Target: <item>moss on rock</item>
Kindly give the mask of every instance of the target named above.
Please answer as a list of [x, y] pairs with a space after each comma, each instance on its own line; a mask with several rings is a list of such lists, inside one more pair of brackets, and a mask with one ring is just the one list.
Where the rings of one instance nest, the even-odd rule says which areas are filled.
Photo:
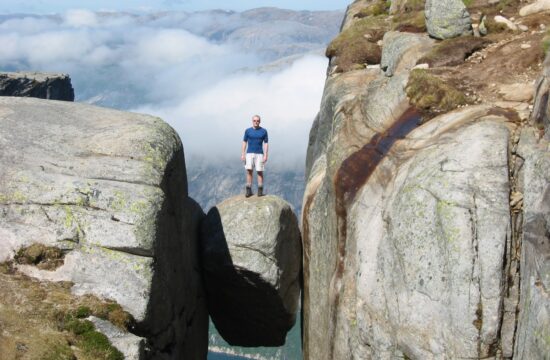
[[392, 2], [388, 1], [379, 0], [362, 9], [356, 14], [353, 16], [358, 18], [362, 18], [370, 16], [387, 15], [390, 7], [391, 3]]
[[64, 264], [64, 254], [62, 250], [56, 247], [50, 247], [36, 243], [28, 247], [22, 248], [18, 251], [14, 258], [15, 262], [19, 264], [34, 265], [43, 270], [54, 270]]
[[464, 36], [441, 41], [438, 45], [437, 45], [426, 55], [419, 60], [418, 63], [426, 63], [430, 65], [430, 67], [447, 66], [454, 66], [462, 64], [470, 55], [477, 51], [482, 49], [491, 42], [489, 40], [471, 36]]
[[408, 83], [406, 87], [406, 91], [411, 103], [426, 114], [425, 118], [430, 118], [438, 114], [452, 110], [459, 106], [471, 103], [470, 99], [461, 91], [452, 85], [447, 83], [440, 78], [431, 74], [427, 70], [417, 69], [411, 72]]
[[357, 21], [350, 27], [340, 33], [328, 46], [326, 52], [326, 56], [331, 59], [333, 65], [338, 66], [337, 72], [344, 72], [356, 69], [367, 64], [379, 64], [381, 59], [381, 49], [377, 42], [381, 40], [387, 28], [384, 16], [371, 16]]
[[79, 319], [74, 313], [68, 313], [59, 325], [61, 330], [71, 332], [74, 336], [75, 346], [81, 350], [87, 356], [94, 359], [109, 360], [120, 360], [124, 359], [123, 354], [111, 344], [105, 335], [95, 330], [95, 327], [91, 321]]
[[425, 13], [422, 9], [417, 11], [407, 12], [400, 14], [395, 15], [392, 20], [392, 30], [404, 32], [422, 33], [427, 31], [426, 26], [425, 17]]

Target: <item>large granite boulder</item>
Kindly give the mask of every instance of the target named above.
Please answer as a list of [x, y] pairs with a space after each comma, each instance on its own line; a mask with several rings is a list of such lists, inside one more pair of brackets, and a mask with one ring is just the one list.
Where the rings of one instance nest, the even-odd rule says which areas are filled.
[[224, 339], [231, 345], [250, 346], [279, 346], [284, 344], [286, 335], [295, 322], [300, 290], [301, 256], [302, 258], [300, 235], [297, 220], [289, 204], [278, 197], [270, 196], [246, 198], [238, 196], [226, 200], [210, 210], [202, 224], [202, 258], [207, 295], [209, 312], [216, 327]]
[[434, 46], [434, 40], [423, 34], [407, 33], [395, 31], [387, 31], [383, 38], [383, 48], [380, 66], [384, 71], [386, 76], [391, 76], [400, 71], [410, 71], [416, 65], [417, 61], [425, 55]]
[[448, 39], [463, 35], [470, 35], [473, 33], [470, 15], [462, 0], [426, 0], [425, 8], [426, 25], [429, 35], [437, 39]]
[[39, 279], [72, 281], [72, 292], [78, 295], [88, 293], [116, 301], [138, 321], [134, 333], [147, 340], [141, 343], [144, 358], [164, 359], [205, 358], [207, 349], [207, 316], [198, 266], [197, 244], [199, 223], [204, 214], [198, 205], [188, 197], [183, 149], [179, 138], [172, 128], [158, 118], [74, 103], [24, 98], [2, 97], [0, 105], [0, 262], [13, 259], [17, 250], [37, 242], [60, 248], [65, 252], [64, 263], [55, 270], [45, 270], [29, 265], [18, 265], [19, 270]]
[[74, 101], [74, 90], [72, 86], [70, 77], [65, 74], [31, 72], [0, 72], [0, 96], [34, 97], [38, 98], [54, 100]]
[[[462, 107], [426, 120], [412, 107], [404, 91], [416, 53], [410, 51], [415, 40], [403, 41], [408, 37], [391, 31], [384, 39], [382, 70], [373, 68], [328, 76], [320, 110], [311, 128], [306, 167], [306, 185], [302, 216], [302, 234], [304, 253], [303, 345], [305, 359], [365, 359], [546, 358], [550, 307], [548, 299], [550, 210], [546, 194], [549, 187], [550, 146], [543, 134], [548, 101], [545, 72], [539, 81], [532, 123], [527, 123], [516, 111], [490, 103]], [[453, 70], [435, 69], [433, 73], [445, 77]]]

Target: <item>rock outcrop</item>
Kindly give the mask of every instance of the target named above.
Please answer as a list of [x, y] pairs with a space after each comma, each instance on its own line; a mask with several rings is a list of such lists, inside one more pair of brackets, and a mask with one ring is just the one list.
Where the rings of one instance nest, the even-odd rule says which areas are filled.
[[202, 258], [209, 313], [220, 334], [229, 344], [243, 346], [279, 346], [284, 344], [286, 334], [295, 322], [300, 290], [301, 254], [300, 234], [296, 217], [292, 211], [290, 205], [276, 196], [253, 197], [248, 199], [238, 196], [226, 200], [210, 210], [202, 224]]
[[462, 0], [426, 0], [425, 9], [426, 25], [429, 35], [438, 39], [447, 39], [463, 35], [472, 35], [472, 24], [469, 12], [468, 11]]
[[143, 358], [166, 359], [205, 358], [207, 349], [207, 315], [198, 265], [197, 243], [199, 222], [204, 215], [199, 206], [188, 197], [183, 149], [177, 133], [161, 120], [150, 116], [128, 113], [80, 104], [26, 98], [2, 97], [0, 105], [0, 262], [12, 260], [17, 250], [37, 242], [62, 249], [65, 254], [63, 264], [54, 270], [43, 270], [31, 265], [19, 265], [18, 270], [41, 280], [68, 281], [73, 282], [72, 293], [79, 295], [88, 293], [117, 302], [136, 319], [137, 324], [133, 332], [146, 340]]
[[[550, 152], [548, 139], [543, 136], [548, 106], [547, 67], [538, 83], [532, 122], [527, 121], [528, 95], [510, 102], [498, 89], [532, 84], [541, 59], [540, 52], [524, 63], [519, 59], [510, 67], [500, 66], [507, 49], [521, 49], [521, 44], [542, 38], [533, 19], [532, 32], [519, 39], [513, 35], [501, 35], [490, 51], [484, 50], [486, 45], [472, 47], [472, 52], [482, 54], [457, 57], [452, 62], [440, 61], [455, 44], [450, 40], [418, 47], [420, 53], [410, 52], [413, 36], [387, 31], [382, 46], [382, 70], [373, 67], [341, 73], [329, 72], [320, 111], [311, 128], [306, 167], [307, 182], [302, 213], [304, 264], [304, 359], [332, 359], [545, 358], [550, 351], [548, 332], [550, 319], [548, 234], [550, 215], [548, 200]], [[423, 112], [423, 104], [442, 100], [451, 106], [432, 112]], [[410, 70], [416, 61], [423, 59], [438, 59], [423, 70]], [[347, 16], [346, 28], [351, 29], [357, 21]], [[417, 101], [413, 90], [429, 98]], [[354, 2], [353, 13], [361, 13], [359, 2]], [[474, 87], [479, 92], [471, 98]]]
[[66, 74], [27, 72], [5, 72], [0, 74], [0, 96], [32, 97], [46, 99], [55, 100], [74, 101], [74, 90], [72, 86], [70, 77]]
[[531, 120], [539, 129], [543, 130], [547, 139], [550, 140], [550, 56], [547, 56], [544, 63], [543, 73], [538, 79], [536, 85], [536, 97], [534, 101], [534, 106], [531, 115]]

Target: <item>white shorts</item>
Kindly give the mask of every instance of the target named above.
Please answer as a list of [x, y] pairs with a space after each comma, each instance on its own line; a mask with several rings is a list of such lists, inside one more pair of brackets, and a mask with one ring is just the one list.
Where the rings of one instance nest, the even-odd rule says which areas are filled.
[[263, 154], [251, 153], [246, 153], [245, 169], [250, 170], [251, 170], [255, 167], [256, 171], [264, 171], [264, 158]]

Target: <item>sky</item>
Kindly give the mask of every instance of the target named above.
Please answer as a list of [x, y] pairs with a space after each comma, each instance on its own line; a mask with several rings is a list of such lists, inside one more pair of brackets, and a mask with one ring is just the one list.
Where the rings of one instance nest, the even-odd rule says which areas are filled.
[[72, 0], [0, 0], [0, 13], [8, 14], [21, 13], [34, 13], [38, 14], [59, 13], [75, 8], [86, 9], [96, 11], [102, 10], [113, 11], [151, 11], [167, 9], [174, 10], [194, 11], [210, 9], [223, 9], [240, 11], [253, 8], [269, 6], [297, 10], [343, 10], [352, 1], [348, 0], [276, 0], [267, 1], [253, 0], [200, 0], [82, 0], [78, 1]]

